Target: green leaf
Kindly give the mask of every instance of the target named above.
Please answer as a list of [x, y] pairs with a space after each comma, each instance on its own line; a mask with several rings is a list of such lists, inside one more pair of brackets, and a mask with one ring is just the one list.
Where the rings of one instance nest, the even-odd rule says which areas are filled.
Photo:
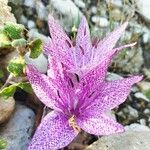
[[21, 38], [19, 39], [13, 40], [11, 44], [13, 47], [19, 47], [26, 46], [27, 45], [27, 41], [23, 38]]
[[145, 92], [145, 96], [150, 100], [150, 90], [149, 90]]
[[32, 88], [30, 84], [26, 82], [21, 82], [20, 84], [19, 82], [17, 86], [22, 89], [26, 92], [32, 94], [33, 92]]
[[21, 34], [24, 29], [25, 29], [24, 26], [20, 24], [16, 24], [11, 22], [6, 22], [4, 26], [4, 32], [12, 39], [17, 39], [21, 38], [22, 35]]
[[12, 59], [8, 65], [7, 68], [7, 70], [15, 76], [21, 76], [23, 73], [23, 69], [25, 66], [25, 62], [23, 58], [18, 58], [16, 59]]
[[16, 90], [16, 84], [12, 85], [11, 85], [7, 87], [6, 87], [0, 91], [0, 96], [5, 97], [3, 98], [7, 99], [12, 96], [13, 96]]
[[4, 77], [4, 73], [2, 69], [0, 69], [0, 78], [3, 78]]
[[7, 145], [7, 141], [3, 139], [0, 139], [0, 150], [5, 150]]
[[41, 40], [42, 39], [35, 39], [35, 40], [29, 43], [30, 53], [30, 58], [34, 58], [33, 59], [38, 57], [41, 53], [43, 48], [43, 44]]

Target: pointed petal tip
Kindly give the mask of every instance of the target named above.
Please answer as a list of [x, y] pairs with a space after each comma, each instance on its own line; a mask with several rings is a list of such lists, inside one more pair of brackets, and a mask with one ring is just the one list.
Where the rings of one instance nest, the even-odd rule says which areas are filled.
[[50, 13], [48, 16], [48, 20], [54, 20], [54, 18]]
[[116, 128], [116, 132], [114, 133], [121, 133], [125, 132], [125, 129], [123, 125], [119, 124], [118, 124]]
[[136, 75], [138, 76], [133, 76], [134, 81], [135, 83], [140, 82], [143, 78], [145, 76], [141, 75]]
[[126, 29], [129, 23], [127, 20], [126, 22], [125, 22], [120, 26], [123, 27], [124, 31]]

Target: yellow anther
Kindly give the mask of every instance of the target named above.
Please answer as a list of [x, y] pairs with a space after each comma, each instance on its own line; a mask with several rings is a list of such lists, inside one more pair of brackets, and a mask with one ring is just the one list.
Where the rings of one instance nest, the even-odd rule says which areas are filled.
[[77, 125], [75, 116], [74, 115], [67, 121], [69, 122], [69, 126], [71, 126], [74, 130], [74, 131], [78, 133], [81, 132], [81, 128]]

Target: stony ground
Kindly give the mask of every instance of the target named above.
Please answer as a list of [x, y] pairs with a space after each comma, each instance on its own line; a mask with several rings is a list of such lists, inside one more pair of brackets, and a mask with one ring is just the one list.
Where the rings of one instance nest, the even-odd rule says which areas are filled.
[[[150, 1], [136, 0], [105, 0], [48, 0], [9, 0], [9, 5], [12, 8], [12, 12], [15, 16], [17, 22], [25, 25], [29, 31], [30, 38], [39, 37], [44, 41], [46, 40], [48, 35], [49, 35], [47, 23], [47, 17], [49, 13], [52, 13], [55, 17], [59, 19], [65, 30], [70, 35], [73, 25], [78, 26], [79, 22], [78, 20], [84, 15], [87, 17], [90, 27], [93, 40], [103, 37], [111, 31], [122, 22], [129, 19], [129, 25], [124, 36], [119, 40], [123, 44], [137, 41], [137, 44], [134, 48], [126, 49], [117, 56], [113, 61], [109, 69], [110, 72], [109, 79], [117, 79], [123, 76], [127, 76], [131, 74], [143, 74], [145, 79], [133, 87], [131, 93], [128, 97], [128, 100], [110, 113], [122, 124], [126, 127], [126, 132], [120, 135], [113, 135], [105, 137], [96, 137], [83, 132], [67, 147], [63, 150], [84, 150], [82, 149], [92, 150], [149, 150], [150, 144], [149, 140], [150, 136], [150, 91], [150, 32], [149, 28], [150, 24], [150, 15], [149, 11], [150, 5]], [[43, 107], [35, 97], [29, 95], [18, 89], [14, 97], [9, 102], [3, 103], [1, 99], [0, 100], [0, 123], [0, 138], [3, 138], [7, 140], [7, 150], [25, 150], [33, 132], [39, 123], [43, 113]], [[0, 54], [0, 64], [4, 66], [7, 64], [7, 60], [13, 57], [16, 54], [13, 52], [9, 52], [2, 57], [3, 52], [1, 49]], [[5, 19], [10, 21], [10, 18], [14, 21], [14, 17], [10, 15], [10, 17]], [[5, 16], [1, 13], [0, 11], [0, 16]], [[43, 61], [42, 56], [39, 61]], [[8, 122], [3, 123], [5, 119]], [[38, 66], [42, 68], [44, 66]], [[4, 2], [0, 0], [3, 4]]]

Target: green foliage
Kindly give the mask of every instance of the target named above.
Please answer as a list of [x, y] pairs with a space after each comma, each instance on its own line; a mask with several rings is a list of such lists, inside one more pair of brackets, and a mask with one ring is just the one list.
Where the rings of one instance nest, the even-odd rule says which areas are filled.
[[13, 96], [16, 90], [16, 85], [14, 84], [15, 85], [11, 85], [7, 87], [6, 87], [0, 91], [0, 96], [6, 99], [7, 99], [12, 96]]
[[145, 92], [145, 96], [150, 100], [150, 90], [149, 90]]
[[4, 73], [2, 69], [0, 69], [0, 78], [3, 78], [4, 77]]
[[27, 41], [23, 38], [21, 38], [19, 39], [13, 40], [11, 44], [13, 47], [19, 47], [26, 46], [27, 45]]
[[32, 94], [33, 91], [31, 85], [30, 84], [25, 82], [22, 82], [17, 85], [17, 86], [22, 89], [26, 92]]
[[25, 62], [23, 58], [19, 58], [15, 59], [12, 59], [8, 65], [7, 68], [7, 70], [15, 76], [21, 76], [23, 74], [23, 70], [25, 66]]
[[9, 37], [9, 38], [13, 39], [17, 39], [21, 38], [22, 35], [21, 34], [25, 28], [24, 27], [24, 26], [20, 24], [16, 24], [11, 22], [6, 22], [4, 26], [4, 31]]
[[38, 57], [41, 53], [43, 48], [43, 44], [41, 40], [42, 39], [35, 39], [35, 40], [29, 43], [30, 53], [30, 58], [34, 58], [33, 59]]
[[26, 92], [32, 94], [33, 91], [31, 85], [29, 83], [25, 82], [19, 82], [21, 83], [16, 83], [7, 87], [6, 87], [0, 91], [0, 96], [4, 98], [4, 99], [8, 99], [8, 98], [13, 96], [17, 88], [18, 87], [25, 91]]
[[0, 150], [6, 150], [7, 142], [6, 140], [2, 139], [0, 139]]

